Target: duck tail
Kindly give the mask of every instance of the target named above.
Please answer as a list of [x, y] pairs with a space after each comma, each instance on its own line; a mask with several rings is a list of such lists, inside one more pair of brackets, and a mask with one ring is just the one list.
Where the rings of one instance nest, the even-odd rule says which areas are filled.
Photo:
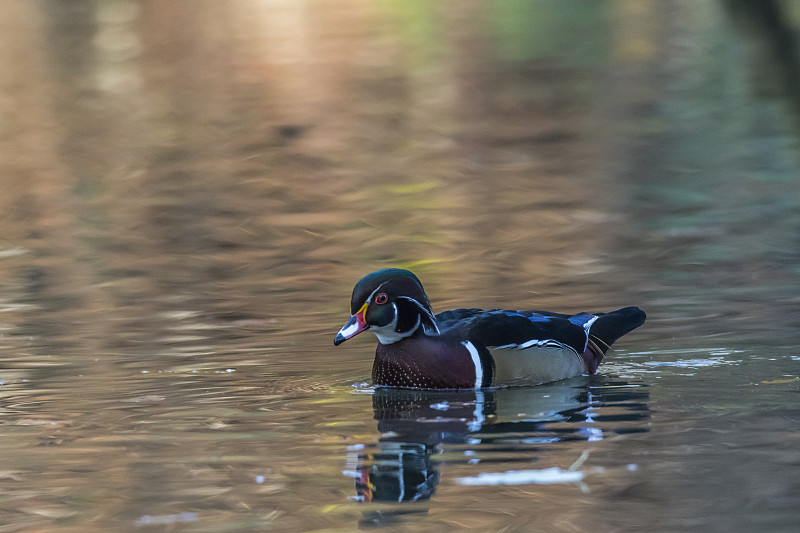
[[623, 308], [607, 313], [597, 313], [598, 317], [590, 327], [589, 336], [589, 346], [587, 346], [587, 351], [591, 350], [600, 356], [600, 360], [616, 340], [643, 324], [646, 318], [645, 312], [638, 308], [632, 306]]

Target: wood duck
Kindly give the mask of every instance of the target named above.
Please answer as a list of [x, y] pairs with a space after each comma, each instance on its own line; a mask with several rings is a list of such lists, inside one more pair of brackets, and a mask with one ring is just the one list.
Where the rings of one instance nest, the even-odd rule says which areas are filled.
[[413, 273], [406, 270], [389, 268], [366, 275], [355, 286], [351, 301], [351, 317], [335, 337], [334, 344], [338, 345], [366, 330], [374, 332], [379, 341], [373, 366], [372, 377], [374, 384], [380, 386], [428, 389], [454, 389], [532, 385], [556, 381], [583, 374], [594, 374], [608, 349], [616, 340], [644, 323], [646, 314], [637, 307], [627, 307], [606, 313], [582, 313], [571, 315], [541, 311], [457, 309], [434, 314], [420, 281]]

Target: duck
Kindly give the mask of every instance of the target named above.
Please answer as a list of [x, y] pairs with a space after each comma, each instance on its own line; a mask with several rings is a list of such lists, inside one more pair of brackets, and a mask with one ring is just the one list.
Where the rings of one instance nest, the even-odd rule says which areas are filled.
[[418, 276], [406, 269], [385, 268], [364, 276], [354, 287], [350, 303], [351, 317], [335, 336], [334, 345], [339, 345], [365, 331], [373, 331], [378, 341], [372, 371], [373, 386], [415, 389], [475, 389], [538, 385], [595, 373], [613, 342], [645, 323], [646, 313], [634, 305], [607, 312], [567, 314], [544, 311], [485, 310], [474, 308], [455, 309], [435, 314]]

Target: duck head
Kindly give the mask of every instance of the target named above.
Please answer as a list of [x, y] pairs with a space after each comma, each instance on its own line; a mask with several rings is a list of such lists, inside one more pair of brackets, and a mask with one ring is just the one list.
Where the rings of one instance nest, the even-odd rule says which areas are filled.
[[381, 344], [390, 344], [414, 335], [420, 330], [427, 335], [434, 335], [439, 333], [429, 301], [419, 280], [411, 271], [391, 268], [377, 271], [364, 277], [355, 285], [351, 301], [351, 317], [334, 338], [334, 344], [338, 345], [365, 330], [373, 330]]

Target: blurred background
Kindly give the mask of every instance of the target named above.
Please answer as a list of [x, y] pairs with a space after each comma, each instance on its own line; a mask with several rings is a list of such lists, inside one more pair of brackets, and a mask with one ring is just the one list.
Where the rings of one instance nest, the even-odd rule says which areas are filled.
[[[423, 280], [436, 312], [455, 307], [507, 307], [579, 313], [635, 304], [648, 311], [648, 324], [620, 342], [615, 376], [634, 375], [644, 385], [659, 387], [634, 361], [679, 363], [686, 352], [725, 373], [662, 388], [664, 411], [707, 405], [709, 391], [724, 391], [733, 413], [743, 409], [742, 387], [771, 380], [769, 407], [796, 404], [800, 285], [800, 2], [794, 0], [607, 0], [603, 1], [185, 0], [6, 0], [0, 7], [0, 386], [5, 445], [0, 532], [29, 527], [127, 527], [187, 521], [215, 532], [232, 523], [290, 531], [354, 528], [346, 498], [353, 485], [341, 475], [345, 446], [378, 440], [369, 395], [351, 393], [352, 385], [369, 380], [373, 340], [360, 337], [333, 351], [332, 336], [347, 321], [351, 288], [362, 275], [387, 266], [410, 268]], [[799, 523], [789, 495], [798, 483], [773, 475], [775, 486], [756, 485], [777, 508], [733, 497], [696, 510], [696, 521], [668, 522], [673, 528], [748, 525], [788, 531]], [[415, 531], [453, 527], [467, 488], [452, 486], [453, 507], [444, 506], [435, 521], [411, 523]], [[796, 407], [762, 434], [770, 442], [798, 443]], [[695, 488], [699, 496], [754, 479], [750, 471]], [[236, 442], [263, 450], [208, 451], [233, 444], [230, 428], [249, 416], [252, 426], [238, 426]], [[191, 492], [206, 461], [216, 474], [203, 492]], [[633, 530], [657, 511], [651, 509], [615, 526]], [[525, 526], [498, 520], [471, 522], [491, 530]], [[589, 510], [568, 525], [592, 522]]]

